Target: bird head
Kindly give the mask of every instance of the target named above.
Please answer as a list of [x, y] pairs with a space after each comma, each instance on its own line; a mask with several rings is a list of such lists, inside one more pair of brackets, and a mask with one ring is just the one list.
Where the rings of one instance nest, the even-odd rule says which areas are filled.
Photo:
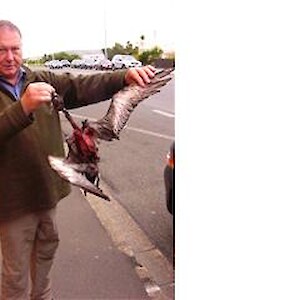
[[82, 121], [82, 129], [81, 129], [83, 133], [91, 138], [95, 139], [96, 140], [98, 136], [98, 134], [96, 130], [92, 126], [91, 127], [89, 122], [86, 118], [86, 120]]

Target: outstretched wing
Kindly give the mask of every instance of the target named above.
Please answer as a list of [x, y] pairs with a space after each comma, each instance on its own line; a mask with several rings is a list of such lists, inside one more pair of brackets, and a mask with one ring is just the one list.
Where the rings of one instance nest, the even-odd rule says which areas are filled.
[[156, 72], [155, 76], [150, 83], [143, 87], [136, 85], [131, 85], [124, 88], [113, 96], [111, 103], [106, 115], [101, 119], [95, 122], [89, 122], [89, 126], [95, 129], [98, 138], [104, 140], [110, 141], [114, 139], [118, 139], [120, 131], [124, 128], [132, 112], [137, 105], [143, 100], [154, 94], [158, 93], [163, 86], [172, 79], [171, 72], [175, 69], [171, 68], [171, 69], [160, 70]]
[[48, 156], [48, 159], [51, 166], [61, 177], [72, 184], [81, 188], [88, 192], [89, 192], [106, 200], [110, 201], [109, 197], [103, 193], [103, 191], [90, 182], [85, 176], [80, 173], [84, 172], [88, 164], [73, 164], [69, 163], [63, 159], [58, 157]]

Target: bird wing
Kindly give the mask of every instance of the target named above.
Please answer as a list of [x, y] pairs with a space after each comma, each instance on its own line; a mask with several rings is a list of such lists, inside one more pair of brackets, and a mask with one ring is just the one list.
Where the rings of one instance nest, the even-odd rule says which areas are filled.
[[48, 159], [51, 166], [61, 177], [72, 184], [81, 188], [89, 192], [106, 200], [110, 201], [109, 197], [102, 192], [102, 190], [97, 187], [93, 184], [83, 175], [80, 173], [85, 171], [87, 164], [75, 164], [69, 163], [64, 159], [52, 156], [48, 156]]
[[89, 122], [89, 126], [95, 129], [98, 138], [104, 140], [110, 141], [114, 139], [118, 139], [120, 131], [124, 128], [132, 112], [137, 105], [143, 100], [154, 94], [158, 93], [165, 84], [172, 79], [171, 73], [175, 68], [171, 68], [169, 69], [163, 69], [156, 72], [155, 77], [151, 79], [151, 82], [144, 87], [137, 85], [131, 85], [127, 86], [114, 95], [111, 102], [110, 106], [105, 116], [101, 119], [97, 121], [93, 121]]

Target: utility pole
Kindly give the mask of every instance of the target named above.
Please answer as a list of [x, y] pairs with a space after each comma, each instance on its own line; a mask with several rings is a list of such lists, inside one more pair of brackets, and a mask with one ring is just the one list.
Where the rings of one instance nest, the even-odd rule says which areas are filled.
[[105, 45], [104, 50], [105, 54], [104, 52], [106, 58], [108, 58], [107, 49], [107, 36], [106, 21], [106, 0], [103, 0], [104, 16], [104, 42]]

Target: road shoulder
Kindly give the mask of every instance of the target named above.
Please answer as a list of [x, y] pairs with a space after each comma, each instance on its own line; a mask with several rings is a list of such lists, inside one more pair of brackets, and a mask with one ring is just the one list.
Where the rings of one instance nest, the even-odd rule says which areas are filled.
[[[167, 259], [153, 244], [148, 238], [147, 236], [122, 205], [108, 192], [109, 195], [113, 201], [106, 202], [91, 194], [87, 194], [85, 198], [89, 203], [96, 214], [101, 224], [107, 231], [116, 247], [132, 259], [134, 263], [133, 265], [138, 275], [144, 284], [145, 290], [152, 299], [174, 299], [174, 269], [172, 264]], [[109, 190], [109, 186], [103, 186], [106, 192]]]

